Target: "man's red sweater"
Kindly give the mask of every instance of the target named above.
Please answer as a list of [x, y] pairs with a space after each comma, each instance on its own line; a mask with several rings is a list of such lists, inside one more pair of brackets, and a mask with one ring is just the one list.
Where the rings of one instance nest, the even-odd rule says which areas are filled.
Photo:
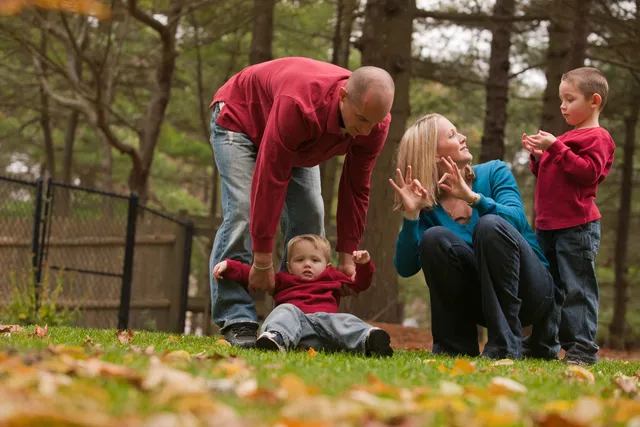
[[[293, 304], [303, 312], [309, 314], [318, 312], [337, 313], [340, 300], [340, 291], [343, 284], [348, 284], [355, 290], [360, 292], [369, 288], [373, 279], [374, 265], [371, 261], [364, 264], [356, 264], [356, 273], [355, 284], [349, 277], [332, 266], [327, 267], [321, 274], [311, 281], [303, 279], [282, 270], [275, 274], [275, 290], [273, 295], [276, 306], [285, 303]], [[227, 259], [227, 268], [224, 273], [224, 277], [235, 281], [247, 287], [251, 266], [232, 260]]]
[[535, 194], [536, 229], [545, 230], [558, 230], [584, 224], [602, 218], [595, 202], [598, 186], [606, 177], [611, 169], [614, 159], [615, 144], [609, 133], [600, 127], [571, 130], [560, 136], [543, 154], [538, 163], [532, 157], [529, 168], [538, 179]]
[[337, 251], [349, 253], [357, 249], [365, 226], [369, 200], [370, 180], [375, 161], [387, 137], [391, 116], [374, 127], [369, 135], [354, 138], [342, 132], [339, 119], [339, 89], [344, 86], [351, 72], [331, 64], [305, 58], [283, 58], [251, 66], [232, 77], [214, 96], [211, 106], [220, 101], [225, 103], [216, 121], [217, 124], [229, 130], [246, 134], [259, 149], [251, 187], [250, 226], [253, 250], [257, 252], [272, 252], [275, 233], [281, 214], [291, 173], [293, 167], [313, 167], [332, 157], [346, 154], [339, 189], [337, 215]]

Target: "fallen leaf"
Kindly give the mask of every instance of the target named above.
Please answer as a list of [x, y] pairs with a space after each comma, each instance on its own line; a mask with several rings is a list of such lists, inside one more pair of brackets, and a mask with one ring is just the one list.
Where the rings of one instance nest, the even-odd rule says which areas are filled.
[[215, 343], [216, 345], [221, 346], [231, 347], [231, 345], [227, 340], [223, 339], [218, 339]]
[[427, 364], [438, 362], [434, 359], [423, 359], [422, 362], [426, 364]]
[[133, 331], [129, 329], [125, 330], [120, 330], [120, 329], [116, 331], [116, 335], [118, 340], [121, 344], [129, 344], [131, 341], [133, 337], [134, 333]]
[[258, 388], [258, 384], [257, 379], [252, 377], [240, 382], [235, 388], [236, 395], [241, 398], [247, 398], [255, 396], [257, 392]]
[[296, 399], [305, 396], [309, 395], [312, 390], [296, 375], [292, 373], [286, 373], [281, 377], [280, 382], [280, 390], [285, 393], [281, 398], [288, 399]]
[[636, 395], [638, 392], [638, 380], [636, 376], [630, 377], [631, 376], [626, 376], [618, 372], [613, 379], [614, 384], [621, 390], [625, 393]]
[[506, 394], [523, 393], [527, 393], [527, 388], [523, 385], [509, 378], [503, 377], [493, 377], [489, 383], [488, 388], [492, 393], [500, 395]]
[[468, 374], [472, 373], [476, 370], [475, 363], [464, 359], [456, 359], [453, 367], [450, 372], [450, 375], [454, 376], [464, 374]]
[[33, 336], [36, 336], [40, 338], [44, 338], [47, 336], [48, 332], [48, 324], [43, 328], [36, 324], [35, 326], [35, 330], [33, 334]]
[[166, 355], [166, 357], [171, 359], [186, 360], [191, 360], [191, 354], [184, 350], [177, 350], [171, 352]]
[[592, 372], [585, 368], [581, 366], [577, 365], [572, 365], [568, 367], [568, 373], [580, 379], [585, 380], [591, 384], [595, 383], [595, 377]]
[[180, 342], [180, 338], [173, 335], [166, 339], [166, 343], [176, 343]]
[[317, 351], [313, 348], [311, 346], [308, 350], [307, 354], [309, 359], [314, 359], [317, 355], [318, 354]]
[[5, 333], [15, 333], [24, 332], [24, 328], [18, 325], [0, 325], [0, 334]]
[[514, 361], [510, 359], [502, 359], [492, 363], [492, 366], [509, 366], [514, 364]]
[[462, 395], [464, 390], [463, 387], [455, 383], [447, 381], [440, 381], [440, 393], [443, 395], [447, 396]]

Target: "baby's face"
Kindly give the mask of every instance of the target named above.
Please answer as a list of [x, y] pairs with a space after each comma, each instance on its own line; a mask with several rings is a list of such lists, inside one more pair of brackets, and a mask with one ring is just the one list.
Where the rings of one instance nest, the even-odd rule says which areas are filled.
[[289, 273], [307, 280], [313, 280], [318, 276], [326, 269], [328, 262], [325, 258], [321, 250], [317, 249], [312, 242], [302, 240], [293, 245], [291, 256], [288, 265]]

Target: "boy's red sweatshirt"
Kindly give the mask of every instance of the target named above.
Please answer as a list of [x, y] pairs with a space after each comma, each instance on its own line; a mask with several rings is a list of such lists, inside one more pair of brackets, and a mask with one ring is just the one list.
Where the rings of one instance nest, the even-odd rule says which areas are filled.
[[598, 186], [610, 172], [614, 159], [615, 144], [609, 133], [600, 127], [571, 130], [560, 136], [543, 154], [538, 163], [531, 157], [530, 168], [533, 174], [538, 178], [535, 193], [536, 228], [543, 230], [558, 230], [584, 224], [602, 218], [595, 202]]
[[[276, 273], [275, 278], [275, 291], [273, 296], [276, 306], [285, 303], [293, 304], [306, 314], [320, 312], [337, 313], [340, 300], [340, 291], [343, 284], [350, 284], [358, 293], [370, 287], [373, 278], [374, 264], [370, 261], [365, 264], [356, 264], [356, 276], [355, 283], [346, 275], [332, 266], [327, 267], [318, 277], [311, 281], [306, 280], [283, 271]], [[244, 286], [248, 285], [248, 279], [251, 266], [232, 260], [227, 259], [227, 267], [223, 277], [236, 281]]]

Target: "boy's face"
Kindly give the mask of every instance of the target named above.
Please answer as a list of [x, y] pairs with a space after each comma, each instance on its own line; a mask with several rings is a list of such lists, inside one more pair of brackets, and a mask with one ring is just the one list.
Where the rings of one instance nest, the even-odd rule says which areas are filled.
[[320, 249], [317, 249], [311, 241], [301, 240], [294, 245], [291, 252], [290, 260], [287, 264], [289, 272], [294, 275], [307, 280], [313, 280], [318, 276], [326, 269], [328, 262]]
[[564, 80], [560, 84], [559, 90], [562, 103], [560, 109], [568, 125], [579, 127], [584, 122], [598, 112], [599, 104], [595, 99], [595, 95], [588, 99], [585, 96], [577, 87], [574, 83]]

